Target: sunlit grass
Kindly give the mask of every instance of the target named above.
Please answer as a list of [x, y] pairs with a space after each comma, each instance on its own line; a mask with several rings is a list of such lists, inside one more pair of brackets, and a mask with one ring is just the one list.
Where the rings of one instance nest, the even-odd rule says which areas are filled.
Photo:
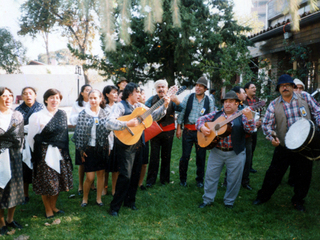
[[[213, 205], [203, 209], [197, 207], [202, 201], [203, 189], [196, 188], [196, 178], [195, 155], [193, 150], [188, 172], [188, 187], [184, 188], [179, 185], [179, 160], [181, 156], [181, 141], [175, 138], [171, 162], [171, 183], [162, 187], [158, 181], [152, 188], [145, 191], [138, 190], [136, 204], [139, 210], [133, 211], [127, 208], [121, 208], [119, 217], [112, 217], [108, 215], [109, 205], [112, 199], [111, 195], [103, 196], [104, 207], [95, 206], [95, 192], [90, 193], [89, 205], [85, 208], [80, 208], [81, 198], [77, 194], [78, 181], [77, 176], [77, 166], [74, 167], [74, 189], [70, 192], [61, 193], [58, 200], [57, 206], [67, 213], [56, 217], [61, 219], [61, 224], [57, 225], [45, 226], [45, 222], [52, 223], [54, 219], [47, 220], [44, 216], [44, 208], [40, 197], [31, 192], [29, 204], [17, 207], [15, 219], [25, 227], [12, 236], [8, 236], [4, 239], [13, 239], [21, 235], [29, 236], [29, 239], [320, 239], [320, 192], [319, 162], [315, 162], [311, 187], [305, 205], [307, 212], [301, 213], [293, 209], [290, 200], [293, 194], [293, 190], [287, 183], [288, 172], [285, 176], [281, 184], [269, 202], [259, 206], [253, 206], [252, 201], [256, 198], [256, 194], [261, 186], [266, 171], [270, 164], [273, 150], [271, 144], [264, 139], [263, 135], [259, 133], [258, 145], [255, 153], [253, 167], [258, 170], [258, 173], [250, 175], [252, 191], [241, 189], [233, 209], [225, 209], [223, 204], [224, 188], [219, 187], [215, 201]], [[74, 144], [70, 142], [71, 157], [74, 157]], [[75, 198], [67, 198], [72, 194], [76, 194]], [[220, 179], [224, 178], [224, 170]], [[111, 181], [108, 188], [111, 189]]]

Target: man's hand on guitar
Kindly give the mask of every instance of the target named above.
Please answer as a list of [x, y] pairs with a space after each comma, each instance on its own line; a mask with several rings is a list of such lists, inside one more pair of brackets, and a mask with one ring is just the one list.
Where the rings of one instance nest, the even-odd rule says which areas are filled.
[[211, 130], [204, 125], [200, 128], [201, 132], [205, 135], [203, 136], [209, 136], [211, 131]]
[[170, 100], [170, 97], [168, 96], [166, 96], [162, 99], [164, 99], [164, 104], [165, 108], [167, 108], [169, 104]]
[[128, 121], [127, 122], [127, 127], [134, 127], [138, 126], [139, 122], [137, 118], [134, 118]]
[[243, 109], [242, 113], [243, 111], [243, 113], [247, 118], [249, 120], [253, 119], [253, 116], [251, 110], [248, 108], [244, 108], [246, 109]]
[[260, 128], [261, 124], [261, 120], [257, 120], [259, 121], [256, 121], [256, 128]]

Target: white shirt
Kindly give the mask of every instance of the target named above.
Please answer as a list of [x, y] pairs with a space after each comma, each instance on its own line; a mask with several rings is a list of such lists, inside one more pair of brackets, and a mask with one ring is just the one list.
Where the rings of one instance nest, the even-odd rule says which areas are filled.
[[[32, 151], [34, 151], [34, 136], [39, 133], [41, 133], [43, 129], [52, 118], [54, 115], [50, 113], [47, 109], [46, 107], [38, 112], [32, 114], [29, 119], [29, 130], [28, 134], [27, 139], [28, 142]], [[48, 166], [55, 170], [60, 174], [60, 160], [62, 160], [62, 157], [58, 148], [51, 145], [49, 145], [46, 154], [45, 160]]]
[[77, 101], [73, 104], [69, 120], [72, 125], [76, 125], [77, 124], [78, 116], [81, 111], [87, 107], [91, 107], [90, 106], [89, 102], [84, 102], [83, 100], [83, 107], [80, 107], [78, 103], [78, 101]]
[[[10, 158], [10, 154], [9, 149], [5, 149], [0, 155], [0, 188], [4, 189], [11, 178], [11, 173]], [[3, 114], [0, 110], [0, 128], [4, 130], [5, 131], [7, 131], [10, 124], [13, 112], [14, 111], [10, 110], [9, 114]]]
[[[94, 123], [91, 129], [91, 135], [88, 145], [94, 147], [95, 147], [96, 143], [96, 124]], [[95, 112], [91, 111], [90, 106], [91, 105], [87, 106], [86, 106], [85, 110], [87, 114], [93, 117], [98, 117], [99, 113], [101, 109], [99, 106], [99, 110], [97, 114]]]

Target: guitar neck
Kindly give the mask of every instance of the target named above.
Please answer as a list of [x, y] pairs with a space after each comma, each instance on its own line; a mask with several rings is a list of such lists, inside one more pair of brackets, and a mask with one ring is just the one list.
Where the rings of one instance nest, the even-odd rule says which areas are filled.
[[144, 113], [141, 116], [141, 117], [143, 120], [147, 118], [151, 113], [152, 115], [152, 112], [162, 105], [164, 104], [164, 100], [163, 98], [158, 101], [150, 108]]
[[223, 126], [235, 119], [241, 115], [242, 115], [243, 111], [242, 109], [241, 111], [240, 111], [234, 115], [228, 118], [220, 123], [220, 126]]

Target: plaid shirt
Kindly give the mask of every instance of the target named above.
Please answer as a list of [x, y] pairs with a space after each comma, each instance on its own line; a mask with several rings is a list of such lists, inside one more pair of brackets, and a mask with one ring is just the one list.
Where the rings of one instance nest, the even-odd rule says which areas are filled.
[[[212, 122], [217, 112], [212, 112], [208, 114], [201, 117], [197, 120], [196, 126], [198, 131], [200, 131], [200, 129], [205, 123], [206, 122]], [[242, 121], [244, 129], [245, 132], [249, 133], [253, 133], [253, 132], [255, 128], [255, 124], [254, 119], [248, 120], [246, 116], [244, 115], [242, 115]], [[219, 140], [217, 146], [215, 147], [224, 148], [233, 148], [231, 137], [231, 134], [226, 137]], [[224, 112], [220, 115], [222, 116], [226, 118], [227, 118], [227, 116]], [[230, 117], [237, 113], [238, 111], [237, 111], [230, 116]], [[231, 120], [231, 124], [233, 124], [233, 123]]]
[[[287, 120], [287, 131], [291, 125], [301, 118], [298, 103], [298, 99], [297, 95], [293, 92], [293, 96], [289, 104], [286, 100], [285, 102], [281, 96], [280, 97], [280, 102], [282, 103]], [[271, 132], [275, 130], [276, 126], [275, 118], [274, 113], [275, 115], [275, 105], [278, 98], [277, 98], [270, 103], [267, 110], [262, 124], [262, 128], [264, 133], [269, 140], [272, 141]], [[312, 98], [310, 94], [302, 92], [301, 96], [307, 103], [309, 107], [312, 118], [317, 123], [315, 124], [320, 125], [320, 108], [317, 102]]]
[[[199, 102], [195, 94], [194, 97], [192, 105], [192, 108], [188, 117], [188, 122], [184, 122], [184, 117], [186, 109], [187, 104], [190, 94], [186, 96], [180, 104], [181, 108], [182, 106], [182, 110], [179, 114], [177, 119], [177, 123], [180, 124], [184, 123], [185, 124], [195, 124], [198, 118], [202, 116], [201, 111], [204, 107], [205, 97]], [[209, 112], [213, 112], [214, 110], [214, 105], [212, 100], [209, 96]]]

